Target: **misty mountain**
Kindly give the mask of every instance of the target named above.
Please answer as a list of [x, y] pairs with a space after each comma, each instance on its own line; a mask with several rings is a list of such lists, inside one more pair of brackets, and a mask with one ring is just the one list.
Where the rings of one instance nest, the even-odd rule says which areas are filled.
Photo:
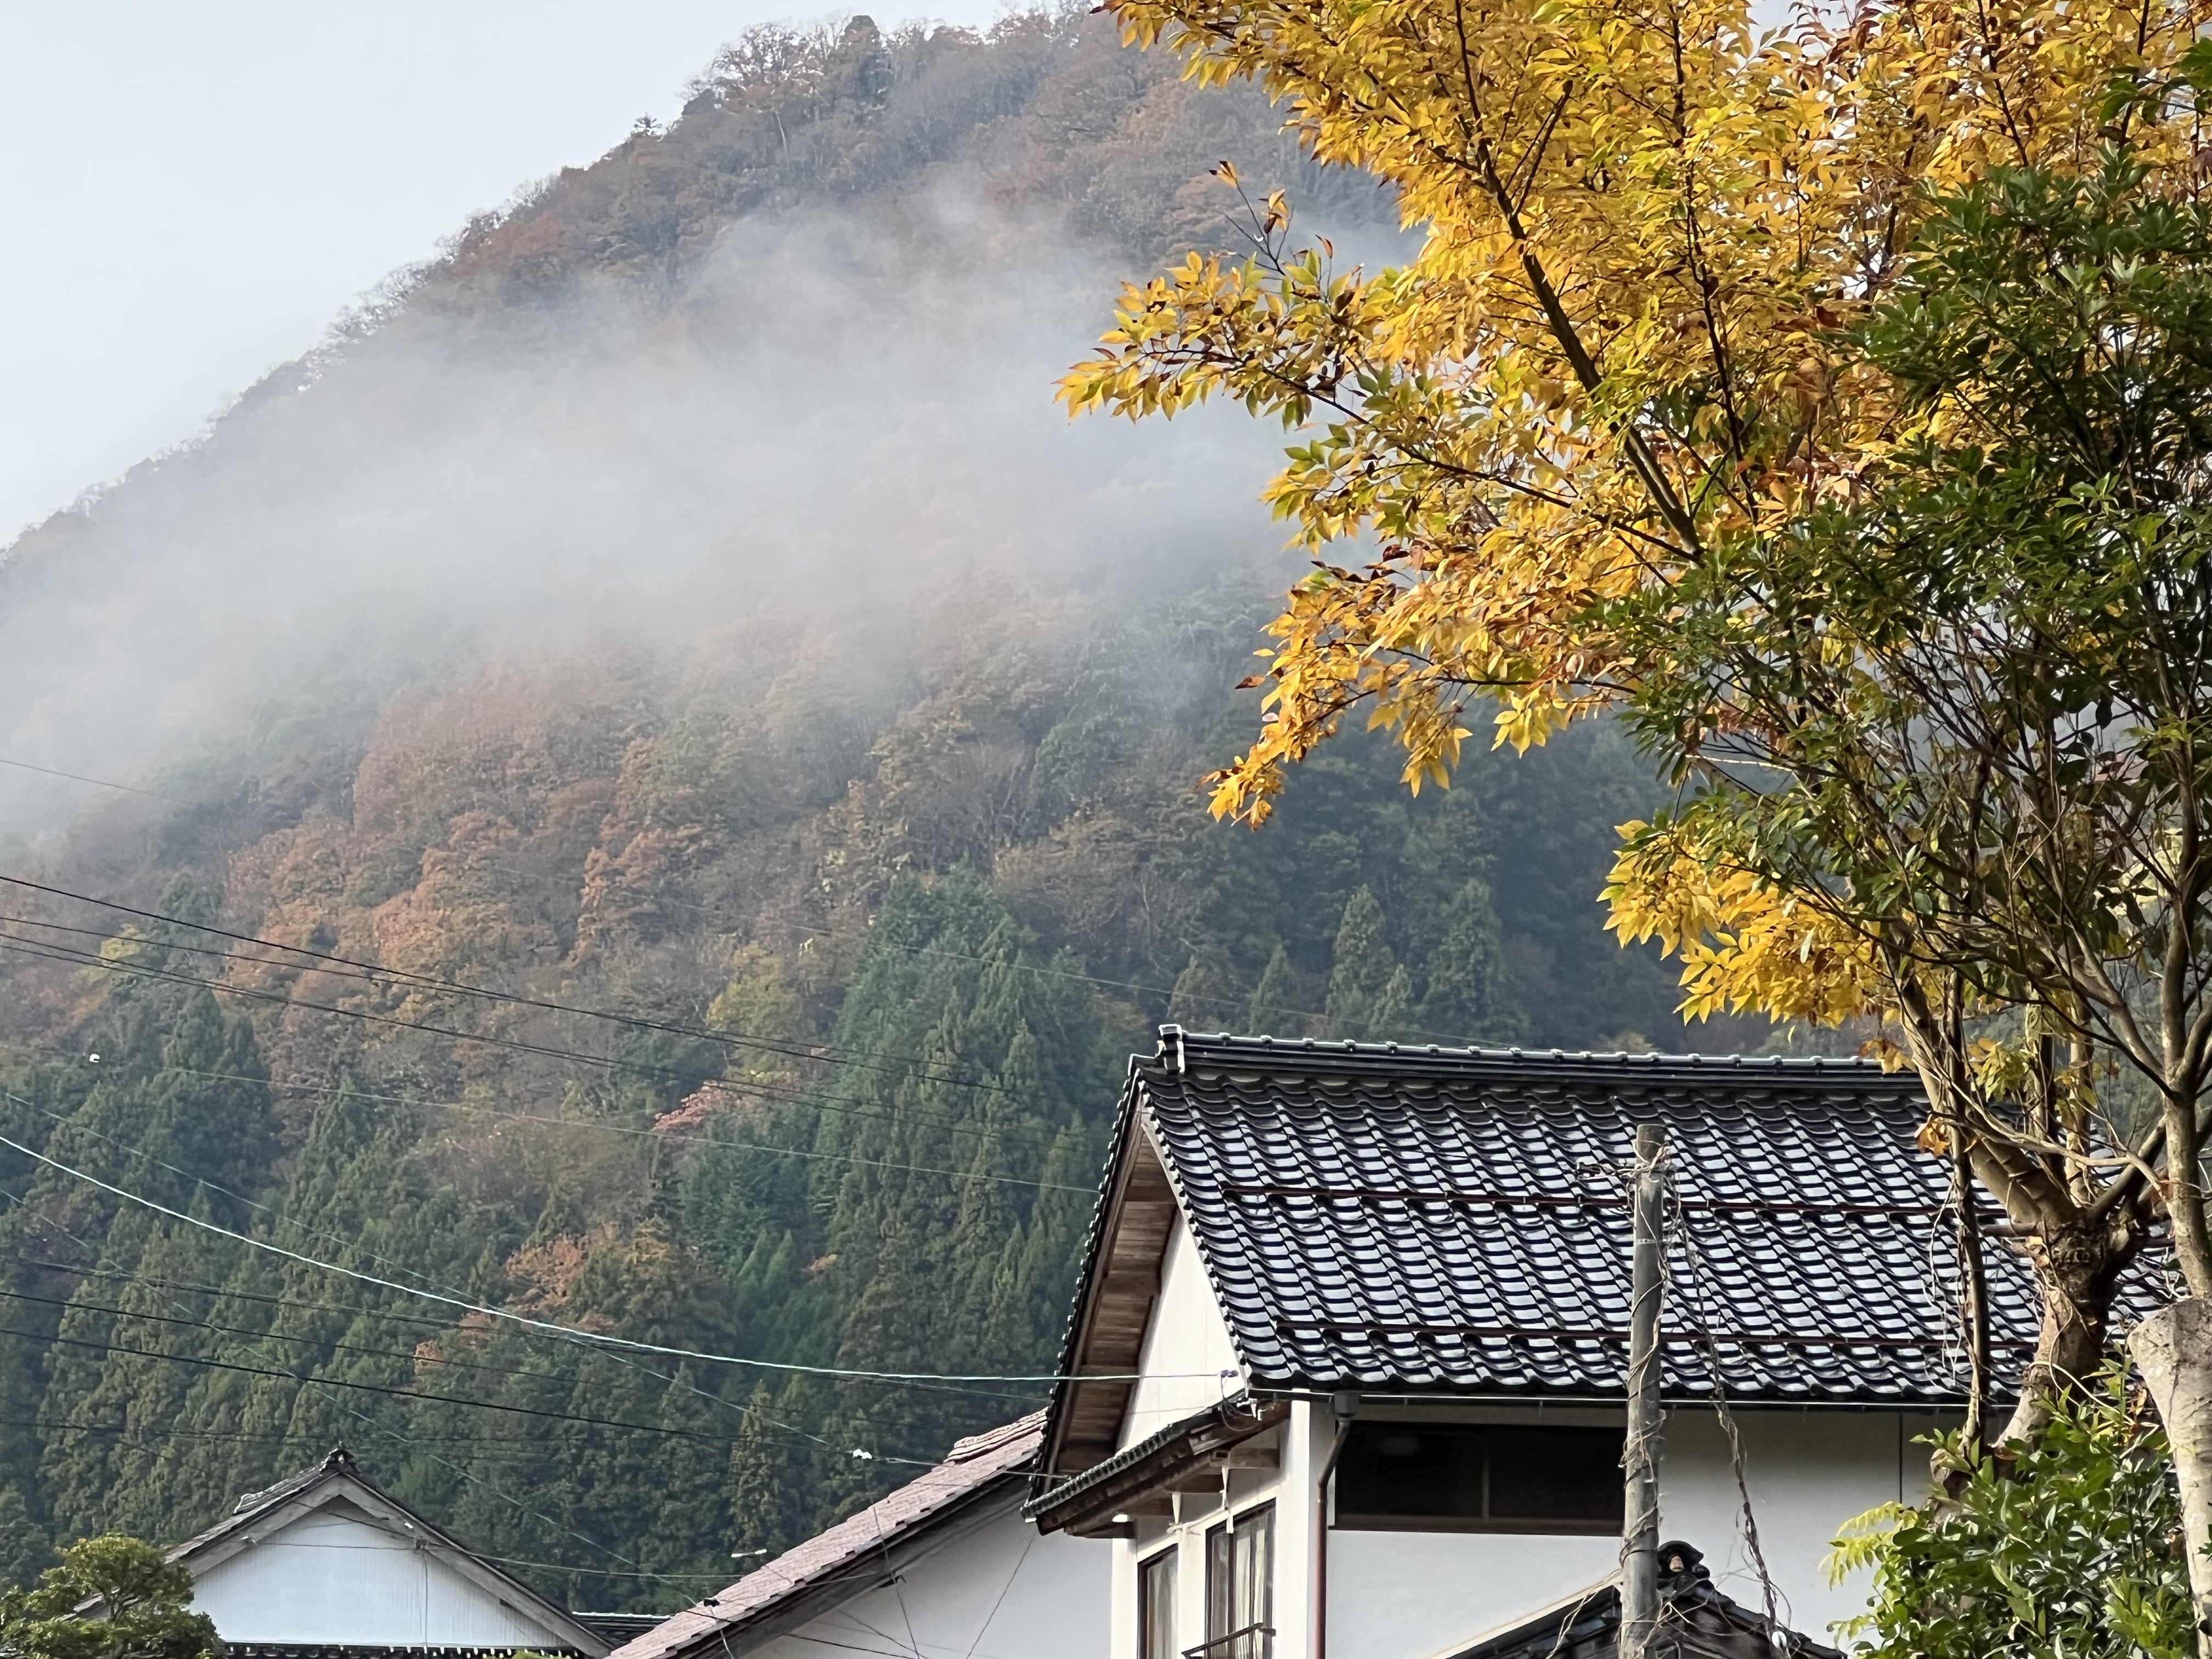
[[[1605, 934], [1595, 900], [1616, 824], [1651, 804], [1650, 775], [1613, 730], [1592, 726], [1524, 760], [1477, 756], [1453, 790], [1408, 799], [1380, 745], [1352, 738], [1304, 769], [1261, 834], [1212, 823], [1196, 781], [1241, 745], [1257, 713], [1238, 681], [1291, 565], [1256, 498], [1279, 440], [1229, 410], [1139, 428], [1063, 419], [1050, 386], [1104, 325], [1115, 283], [1190, 248], [1235, 247], [1239, 198], [1211, 172], [1222, 158], [1358, 258], [1389, 258], [1401, 233], [1371, 185], [1305, 163], [1249, 88], [1200, 93], [1077, 12], [1013, 16], [991, 31], [756, 30], [703, 71], [681, 117], [484, 215], [174, 453], [24, 536], [0, 564], [0, 1579], [33, 1570], [56, 1541], [112, 1526], [173, 1539], [342, 1440], [401, 1495], [577, 1607], [670, 1607], [727, 1577], [732, 1553], [782, 1547], [1042, 1396], [1035, 1382], [889, 1383], [852, 1373], [1049, 1371], [1122, 1062], [1157, 1022], [1375, 1040], [1681, 1046], [1670, 972]], [[421, 1291], [683, 1352], [625, 1354], [422, 1298]]]

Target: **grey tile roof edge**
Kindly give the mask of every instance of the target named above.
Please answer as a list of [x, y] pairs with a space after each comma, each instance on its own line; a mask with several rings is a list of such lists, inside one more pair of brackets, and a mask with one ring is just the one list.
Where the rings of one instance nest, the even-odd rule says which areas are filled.
[[[1609, 1392], [1579, 1383], [1554, 1389], [1488, 1384], [1477, 1389], [1446, 1381], [1420, 1386], [1394, 1380], [1364, 1388], [1356, 1379], [1254, 1375], [1249, 1392], [1256, 1399], [1283, 1397], [1327, 1401], [1346, 1393], [1381, 1400], [1503, 1407], [1524, 1406], [1616, 1407], [1625, 1403], [1625, 1390]], [[1946, 1412], [1964, 1408], [1965, 1392], [1928, 1393], [1920, 1391], [1837, 1389], [1816, 1393], [1759, 1395], [1729, 1390], [1725, 1400], [1730, 1412]], [[1662, 1400], [1668, 1410], [1711, 1409], [1716, 1402], [1710, 1387], [1682, 1387], [1669, 1383], [1662, 1387]], [[2000, 1380], [1993, 1379], [1990, 1402], [1999, 1407], [2012, 1404], [2017, 1392]]]
[[[1584, 1640], [1616, 1630], [1620, 1621], [1620, 1575], [1617, 1571], [1597, 1583], [1449, 1651], [1449, 1659], [1512, 1659], [1522, 1654], [1559, 1652], [1568, 1646], [1570, 1639]], [[1844, 1659], [1844, 1655], [1777, 1620], [1771, 1626], [1765, 1617], [1735, 1601], [1705, 1577], [1661, 1587], [1662, 1607], [1708, 1611], [1792, 1659]]]
[[1298, 1075], [1368, 1073], [1404, 1076], [1408, 1066], [1467, 1076], [1500, 1075], [1526, 1079], [1553, 1074], [1583, 1081], [1601, 1078], [1715, 1082], [1755, 1080], [1764, 1087], [1794, 1081], [1829, 1084], [1841, 1079], [1860, 1086], [1888, 1085], [1901, 1092], [1917, 1092], [1920, 1086], [1917, 1073], [1887, 1070], [1876, 1060], [1856, 1058], [1577, 1051], [1405, 1044], [1190, 1032], [1171, 1024], [1161, 1026], [1155, 1054], [1131, 1056], [1131, 1073], [1151, 1068], [1178, 1075], [1200, 1067], [1283, 1072]]
[[[1038, 1514], [1093, 1488], [1194, 1431], [1217, 1424], [1226, 1426], [1231, 1415], [1251, 1409], [1254, 1397], [1242, 1391], [1161, 1429], [1085, 1470], [1034, 1492], [1023, 1504], [1024, 1517], [1034, 1519]], [[1050, 1477], [1039, 1472], [1031, 1474], [1032, 1483]]]

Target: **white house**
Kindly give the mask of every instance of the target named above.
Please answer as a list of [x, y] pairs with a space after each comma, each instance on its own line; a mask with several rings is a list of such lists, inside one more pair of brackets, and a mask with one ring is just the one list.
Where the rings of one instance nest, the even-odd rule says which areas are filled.
[[902, 1659], [1106, 1659], [1111, 1559], [1104, 1546], [1062, 1534], [1042, 1536], [1021, 1515], [1043, 1430], [1042, 1413], [956, 1443], [945, 1462], [878, 1503], [793, 1549], [616, 1650], [616, 1659], [813, 1659], [854, 1652]]
[[520, 1649], [602, 1659], [611, 1645], [599, 1632], [457, 1542], [368, 1480], [343, 1447], [317, 1467], [240, 1499], [231, 1516], [168, 1553], [193, 1576], [194, 1610], [209, 1614], [234, 1659], [343, 1659], [349, 1655], [507, 1653]]
[[[1715, 1389], [1729, 1406], [1780, 1626], [1815, 1633], [1857, 1609], [1864, 1587], [1830, 1588], [1819, 1564], [1841, 1522], [1924, 1490], [1927, 1450], [1913, 1443], [1960, 1400], [1930, 1238], [1942, 1237], [1946, 1170], [1913, 1146], [1925, 1109], [1914, 1080], [1856, 1062], [1538, 1054], [1199, 1036], [1168, 1026], [1155, 1056], [1133, 1060], [1064, 1357], [1029, 1513], [1046, 1534], [1113, 1540], [1111, 1659], [1467, 1659], [1555, 1651], [1618, 1567], [1629, 1244], [1623, 1173], [1638, 1121], [1667, 1125], [1674, 1184], [1662, 1346], [1667, 1400], [1662, 1534], [1704, 1550], [1712, 1577], [1698, 1594], [1741, 1626], [1765, 1604]], [[1990, 1264], [1999, 1352], [2033, 1344], [2036, 1304], [2021, 1264], [1998, 1255]]]

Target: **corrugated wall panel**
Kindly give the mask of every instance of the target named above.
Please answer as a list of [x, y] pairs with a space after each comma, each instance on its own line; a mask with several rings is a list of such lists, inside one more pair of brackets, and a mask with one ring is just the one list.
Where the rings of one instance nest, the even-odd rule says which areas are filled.
[[231, 1643], [335, 1643], [404, 1646], [558, 1647], [557, 1638], [404, 1538], [394, 1536], [366, 1513], [341, 1502], [324, 1508], [219, 1564], [195, 1583], [195, 1606], [212, 1617], [219, 1634]]

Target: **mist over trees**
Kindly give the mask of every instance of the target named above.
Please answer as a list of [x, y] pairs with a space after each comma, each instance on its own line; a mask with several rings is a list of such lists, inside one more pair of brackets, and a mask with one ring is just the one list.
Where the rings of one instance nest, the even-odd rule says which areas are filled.
[[[209, 437], [24, 538], [0, 573], [0, 724], [10, 757], [135, 784], [147, 794], [9, 778], [0, 871], [61, 892], [7, 888], [0, 938], [0, 1136], [177, 1213], [166, 1216], [0, 1146], [0, 1579], [20, 1583], [70, 1539], [115, 1529], [173, 1540], [344, 1441], [372, 1476], [572, 1607], [670, 1608], [873, 1497], [967, 1434], [1041, 1404], [1039, 1386], [892, 1384], [598, 1348], [422, 1299], [405, 1286], [663, 1346], [835, 1370], [1035, 1374], [1051, 1370], [1123, 1060], [1157, 1023], [1392, 1041], [1682, 1047], [1672, 973], [1604, 933], [1597, 896], [1620, 823], [1650, 811], [1656, 787], [1620, 732], [1595, 724], [1518, 763], [1474, 756], [1450, 790], [1407, 799], [1384, 744], [1350, 738], [1299, 770], [1263, 836], [1210, 821], [1196, 781], [1239, 747], [1254, 714], [1241, 678], [1284, 571], [1255, 491], [1267, 447], [1234, 417], [1174, 438], [1066, 428], [1049, 404], [1050, 374], [1088, 338], [1097, 271], [1224, 240], [1218, 158], [1358, 240], [1395, 234], [1371, 185], [1302, 163], [1255, 94], [1194, 90], [1082, 15], [1015, 16], [992, 31], [756, 31], [707, 70], [680, 119], [542, 185], [252, 393]], [[1764, 1026], [1700, 1034], [1707, 1048], [1763, 1041]]]

